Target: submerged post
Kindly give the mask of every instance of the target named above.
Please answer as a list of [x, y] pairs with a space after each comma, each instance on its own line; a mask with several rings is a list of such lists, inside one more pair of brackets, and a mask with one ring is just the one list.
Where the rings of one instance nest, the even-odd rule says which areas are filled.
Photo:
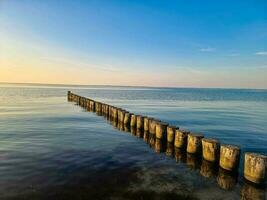
[[254, 153], [245, 153], [244, 172], [244, 177], [251, 182], [258, 184], [262, 184], [266, 180], [266, 176], [267, 170], [266, 172], [267, 166], [267, 156], [262, 155]]
[[203, 138], [202, 141], [203, 157], [206, 160], [212, 162], [217, 162], [219, 159], [220, 145], [218, 140], [213, 139]]
[[220, 160], [219, 165], [224, 169], [231, 171], [233, 171], [237, 169], [239, 164], [240, 154], [240, 148], [238, 146], [232, 145], [221, 145], [220, 150]]
[[201, 140], [205, 137], [201, 134], [188, 134], [187, 151], [188, 153], [195, 154], [200, 154], [202, 150], [202, 145]]

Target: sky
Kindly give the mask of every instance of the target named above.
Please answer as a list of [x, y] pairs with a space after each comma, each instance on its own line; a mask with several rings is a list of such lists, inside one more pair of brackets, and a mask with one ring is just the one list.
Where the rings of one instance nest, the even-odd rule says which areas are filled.
[[180, 87], [244, 88], [267, 88], [267, 0], [226, 0], [222, 1], [170, 0], [65, 0], [0, 0], [0, 82], [68, 84], [113, 85]]

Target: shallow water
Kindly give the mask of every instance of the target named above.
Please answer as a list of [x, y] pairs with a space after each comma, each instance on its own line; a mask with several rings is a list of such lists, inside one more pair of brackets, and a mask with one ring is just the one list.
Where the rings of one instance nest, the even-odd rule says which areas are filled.
[[[251, 196], [255, 199], [266, 199], [266, 189], [255, 187], [242, 180], [242, 173], [238, 176], [231, 176], [209, 166], [206, 163], [180, 153], [169, 147], [167, 153], [175, 155], [168, 156], [165, 152], [156, 153], [155, 148], [129, 132], [121, 131], [114, 127], [103, 117], [84, 110], [72, 102], [67, 102], [67, 90], [71, 90], [77, 94], [95, 99], [109, 104], [118, 106], [133, 112], [158, 118], [185, 129], [201, 132], [207, 137], [213, 137], [219, 139], [222, 143], [237, 144], [241, 146], [243, 152], [248, 151], [259, 152], [267, 154], [267, 90], [194, 89], [143, 88], [125, 87], [86, 87], [35, 85], [7, 85], [1, 84], [0, 90], [0, 199], [7, 199], [114, 199], [239, 199]], [[242, 161], [239, 169], [242, 172]], [[224, 189], [228, 186], [229, 190]]]

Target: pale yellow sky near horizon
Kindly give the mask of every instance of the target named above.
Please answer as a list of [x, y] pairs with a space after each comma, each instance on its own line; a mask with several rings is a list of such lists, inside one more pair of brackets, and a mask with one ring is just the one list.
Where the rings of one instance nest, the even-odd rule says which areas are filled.
[[[0, 38], [0, 82], [29, 83], [71, 84], [100, 85], [120, 85], [143, 86], [181, 87], [197, 87], [250, 88], [267, 88], [266, 73], [266, 68], [262, 68], [255, 69], [245, 68], [241, 71], [230, 68], [226, 70], [204, 68], [198, 70], [185, 66], [157, 67], [157, 70], [145, 69], [145, 61], [143, 66], [137, 63], [127, 63], [126, 59], [120, 62], [106, 59], [98, 60], [90, 57], [83, 53], [78, 51], [76, 52], [36, 40], [32, 43], [19, 37], [9, 37], [1, 33]], [[123, 68], [127, 65], [127, 69]], [[260, 73], [261, 69], [264, 73]]]

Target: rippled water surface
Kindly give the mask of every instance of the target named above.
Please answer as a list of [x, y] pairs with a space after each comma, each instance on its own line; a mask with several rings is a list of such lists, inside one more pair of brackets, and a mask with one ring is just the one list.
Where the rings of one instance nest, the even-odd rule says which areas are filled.
[[[0, 89], [0, 199], [7, 199], [241, 199], [266, 199], [266, 188], [258, 188], [244, 181], [241, 173], [237, 176], [228, 174], [202, 161], [183, 154], [167, 145], [167, 152], [156, 153], [154, 149], [141, 138], [137, 137], [130, 132], [120, 131], [102, 116], [86, 111], [72, 102], [67, 102], [67, 91], [71, 90], [77, 94], [124, 108], [132, 112], [155, 117], [188, 130], [202, 132], [205, 136], [219, 139], [222, 143], [237, 144], [241, 146], [242, 152], [249, 151], [267, 154], [267, 90], [194, 89], [143, 88], [127, 87], [82, 87], [38, 85], [13, 85], [1, 84]], [[242, 172], [242, 160], [239, 171]]]

